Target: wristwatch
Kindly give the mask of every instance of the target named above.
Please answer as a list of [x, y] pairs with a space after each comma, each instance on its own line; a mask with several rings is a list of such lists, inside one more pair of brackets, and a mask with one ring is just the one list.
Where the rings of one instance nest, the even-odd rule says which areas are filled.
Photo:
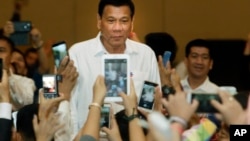
[[175, 92], [174, 88], [172, 87], [166, 86], [168, 85], [163, 85], [162, 88], [163, 97], [168, 97], [169, 94], [174, 94]]

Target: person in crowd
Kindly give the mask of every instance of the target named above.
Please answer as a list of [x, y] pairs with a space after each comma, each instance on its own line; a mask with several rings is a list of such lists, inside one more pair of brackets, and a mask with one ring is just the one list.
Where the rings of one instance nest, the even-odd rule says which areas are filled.
[[2, 72], [3, 70], [2, 78], [0, 84], [0, 133], [1, 141], [10, 141], [12, 132], [12, 124], [11, 115], [12, 105], [10, 101], [11, 101], [9, 87], [8, 76], [7, 71], [3, 69]]
[[24, 55], [20, 50], [15, 48], [12, 54], [11, 59], [11, 64], [13, 69], [12, 70], [14, 74], [22, 75], [23, 76], [27, 76], [27, 71], [28, 73], [27, 66]]
[[[67, 55], [62, 61], [61, 65], [59, 67], [58, 74], [62, 75], [63, 81], [59, 82], [59, 91], [60, 95], [58, 98], [50, 99], [45, 99], [43, 95], [43, 91], [41, 88], [39, 95], [39, 104], [33, 104], [27, 105], [19, 110], [17, 116], [16, 131], [13, 136], [13, 141], [21, 139], [26, 140], [30, 139], [35, 141], [35, 138], [37, 141], [41, 140], [50, 141], [52, 137], [55, 141], [67, 141], [72, 140], [71, 126], [70, 122], [71, 120], [69, 106], [70, 93], [74, 85], [75, 85], [78, 74], [72, 60], [68, 60], [70, 59]], [[32, 120], [34, 117], [33, 123], [32, 127]], [[36, 121], [39, 120], [40, 122]], [[39, 110], [39, 115], [38, 113]]]
[[33, 102], [33, 98], [34, 92], [36, 88], [33, 80], [19, 75], [13, 74], [10, 68], [11, 68], [11, 62], [10, 64], [11, 58], [11, 56], [14, 49], [14, 44], [8, 37], [2, 36], [0, 38], [0, 47], [2, 51], [0, 54], [0, 57], [3, 61], [3, 68], [7, 70], [8, 70], [9, 83], [10, 89], [11, 99], [13, 106], [13, 110], [16, 110], [24, 106], [25, 105], [30, 104]]
[[[154, 53], [151, 48], [144, 44], [133, 41], [128, 38], [133, 26], [135, 8], [133, 2], [130, 0], [101, 0], [99, 3], [97, 19], [97, 26], [100, 32], [98, 33], [97, 37], [86, 41], [74, 44], [69, 50], [69, 57], [73, 60], [79, 74], [79, 78], [74, 90], [71, 101], [72, 113], [72, 117], [75, 117], [74, 126], [74, 132], [76, 133], [81, 128], [83, 124], [86, 120], [87, 110], [92, 98], [89, 94], [93, 93], [91, 88], [94, 82], [97, 75], [101, 74], [101, 59], [103, 55], [108, 54], [128, 54], [130, 58], [130, 73], [134, 81], [137, 95], [140, 95], [141, 88], [144, 80], [148, 80], [159, 84], [160, 86], [160, 81], [156, 58]], [[114, 105], [114, 113], [115, 113], [123, 108], [122, 106], [113, 104]], [[84, 98], [84, 102], [82, 101]]]
[[[34, 99], [35, 104], [37, 102], [38, 94], [38, 89], [41, 88], [42, 88], [42, 74], [45, 74], [49, 72], [49, 62], [48, 57], [45, 51], [44, 45], [44, 41], [42, 39], [42, 35], [38, 28], [34, 27], [33, 26], [30, 32], [30, 45], [31, 47], [26, 50], [24, 54], [24, 58], [26, 63], [27, 71], [24, 75], [34, 80], [35, 84], [37, 88], [35, 92]], [[13, 22], [9, 21], [7, 21], [3, 29], [3, 35], [7, 37], [10, 37], [15, 31]]]
[[185, 63], [187, 68], [188, 74], [186, 78], [180, 81], [185, 92], [206, 93], [217, 93], [219, 88], [217, 85], [210, 81], [208, 76], [209, 70], [211, 70], [213, 66], [213, 57], [211, 49], [206, 41], [202, 39], [197, 39], [190, 41], [187, 45], [185, 49]]
[[[25, 106], [18, 111], [16, 119], [16, 131], [13, 136], [12, 140], [17, 141], [27, 141], [25, 140], [34, 141], [38, 141], [42, 139], [45, 141], [51, 141], [52, 138], [54, 138], [55, 134], [58, 130], [64, 126], [64, 125], [60, 124], [60, 120], [58, 120], [61, 116], [59, 112], [57, 112], [58, 107], [60, 102], [64, 100], [63, 96], [60, 97], [48, 100], [42, 99], [40, 104], [34, 103], [35, 104], [30, 104]], [[42, 92], [40, 96], [43, 96]], [[40, 122], [37, 121], [39, 120]]]

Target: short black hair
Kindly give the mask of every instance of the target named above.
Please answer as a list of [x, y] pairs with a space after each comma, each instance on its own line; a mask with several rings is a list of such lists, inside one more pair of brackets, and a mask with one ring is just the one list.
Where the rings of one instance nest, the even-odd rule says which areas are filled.
[[35, 141], [36, 139], [33, 127], [33, 122], [32, 122], [34, 115], [38, 115], [39, 104], [29, 104], [31, 105], [27, 105], [20, 109], [17, 114], [17, 119], [16, 124], [17, 132], [19, 132], [22, 136], [25, 139], [23, 140], [28, 140]]
[[6, 41], [10, 46], [10, 48], [11, 54], [15, 48], [15, 45], [13, 41], [9, 38], [5, 36], [1, 36], [0, 34], [0, 40]]
[[124, 6], [128, 6], [130, 9], [130, 13], [131, 11], [130, 15], [132, 19], [133, 18], [135, 11], [134, 2], [133, 4], [132, 0], [100, 0], [98, 8], [98, 13], [100, 17], [102, 17], [105, 6], [110, 5], [117, 7]]
[[203, 39], [193, 39], [195, 40], [191, 40], [186, 46], [185, 51], [185, 56], [188, 57], [191, 51], [191, 48], [195, 46], [196, 47], [198, 47], [207, 48], [209, 52], [209, 56], [212, 60], [213, 59], [212, 50], [212, 49], [209, 44], [209, 42]]
[[29, 48], [25, 51], [24, 56], [26, 56], [30, 53], [36, 53], [37, 54], [38, 53], [37, 49], [36, 49], [32, 47]]

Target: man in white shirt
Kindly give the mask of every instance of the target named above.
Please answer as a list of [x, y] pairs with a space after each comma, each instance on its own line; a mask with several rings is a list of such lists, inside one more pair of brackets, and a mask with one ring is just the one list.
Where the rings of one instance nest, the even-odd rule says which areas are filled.
[[217, 93], [219, 88], [218, 86], [210, 81], [208, 75], [209, 71], [212, 69], [213, 63], [212, 53], [211, 49], [206, 41], [202, 39], [197, 39], [190, 41], [187, 45], [185, 51], [185, 62], [188, 73], [188, 74], [185, 79], [181, 80], [181, 83], [183, 88], [185, 92], [202, 93]]
[[[78, 81], [73, 92], [71, 99], [71, 113], [74, 118], [74, 133], [77, 133], [83, 125], [86, 120], [88, 111], [88, 107], [92, 100], [93, 91], [92, 91], [94, 82], [99, 74], [101, 74], [102, 70], [101, 63], [101, 59], [104, 54], [128, 54], [130, 58], [130, 73], [133, 79], [136, 90], [137, 96], [139, 97], [142, 87], [144, 80], [151, 81], [160, 84], [160, 80], [158, 68], [156, 59], [154, 53], [151, 48], [144, 44], [133, 41], [128, 38], [133, 26], [134, 8], [133, 2], [129, 0], [100, 0], [97, 18], [97, 26], [100, 31], [96, 38], [90, 39], [90, 40], [74, 44], [69, 51], [70, 58], [73, 60], [79, 74]], [[122, 109], [117, 104], [113, 107], [116, 113], [117, 112]]]

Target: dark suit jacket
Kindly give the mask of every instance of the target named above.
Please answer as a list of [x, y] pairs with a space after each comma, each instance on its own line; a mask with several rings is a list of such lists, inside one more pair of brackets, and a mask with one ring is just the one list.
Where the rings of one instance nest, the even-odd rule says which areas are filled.
[[12, 121], [7, 119], [0, 118], [0, 141], [10, 141], [12, 132], [11, 128], [12, 130]]

